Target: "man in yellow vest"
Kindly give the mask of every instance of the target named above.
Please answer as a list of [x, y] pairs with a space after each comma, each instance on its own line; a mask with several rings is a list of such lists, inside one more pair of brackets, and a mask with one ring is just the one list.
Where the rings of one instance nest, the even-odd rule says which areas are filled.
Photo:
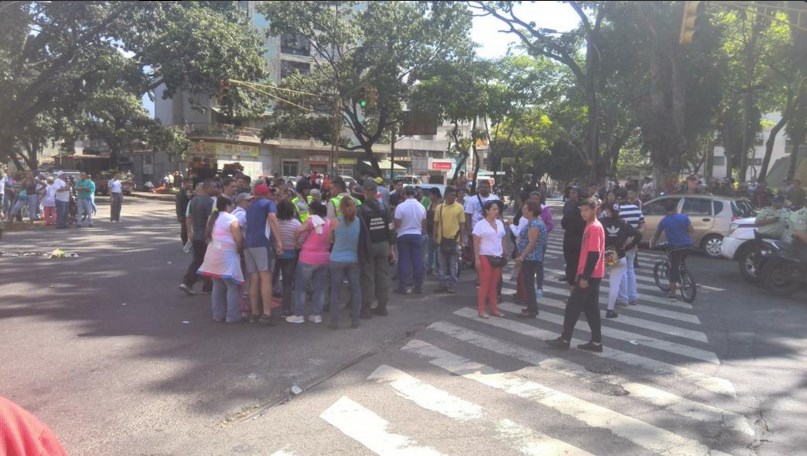
[[291, 203], [294, 205], [296, 216], [301, 223], [305, 223], [309, 215], [309, 203], [310, 201], [308, 195], [310, 191], [310, 184], [307, 179], [301, 179], [296, 186], [296, 195], [291, 199]]
[[346, 184], [343, 179], [336, 177], [331, 184], [331, 194], [337, 194], [329, 200], [327, 206], [327, 217], [332, 220], [337, 218], [341, 213], [339, 207], [341, 201], [345, 196], [352, 198], [357, 207], [362, 204], [360, 200], [351, 196], [346, 190]]

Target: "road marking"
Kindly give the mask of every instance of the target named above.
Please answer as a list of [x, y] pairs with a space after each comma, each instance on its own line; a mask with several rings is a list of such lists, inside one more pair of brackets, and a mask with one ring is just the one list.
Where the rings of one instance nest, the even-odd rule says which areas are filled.
[[320, 417], [343, 433], [355, 440], [376, 454], [384, 456], [437, 456], [443, 454], [429, 447], [417, 446], [413, 440], [406, 436], [389, 433], [387, 429], [389, 425], [387, 421], [345, 396], [343, 396], [321, 414]]
[[270, 456], [295, 456], [295, 453], [291, 452], [292, 451], [287, 451], [287, 447], [270, 454], [272, 455]]
[[568, 360], [553, 357], [506, 342], [500, 339], [487, 336], [472, 330], [445, 322], [438, 322], [427, 326], [430, 329], [495, 353], [511, 357], [543, 369], [592, 383], [603, 382], [621, 386], [629, 392], [630, 396], [659, 407], [683, 417], [703, 422], [711, 423], [725, 421], [735, 431], [751, 436], [756, 435], [745, 417], [713, 406], [690, 400], [645, 384], [637, 383], [616, 375], [592, 373], [583, 366]]
[[[714, 352], [648, 336], [608, 327], [603, 336], [621, 340], [636, 345], [641, 345], [681, 356], [697, 359], [715, 364], [721, 364], [719, 359]], [[543, 312], [540, 316], [541, 321], [547, 321], [562, 326], [564, 317], [547, 312]], [[523, 310], [521, 306], [509, 303], [501, 303], [498, 307], [502, 310], [518, 314]]]
[[[595, 356], [606, 358], [629, 365], [639, 367], [660, 374], [671, 375], [679, 379], [690, 381], [694, 384], [708, 391], [736, 398], [736, 391], [732, 383], [728, 380], [700, 373], [684, 367], [671, 364], [661, 361], [608, 347], [603, 353], [589, 353]], [[469, 308], [463, 308], [454, 312], [455, 315], [510, 331], [528, 337], [541, 340], [556, 338], [558, 334], [533, 326], [508, 319], [494, 318], [483, 320], [479, 319], [476, 312]], [[572, 339], [573, 344], [585, 342], [580, 339]]]
[[[435, 387], [419, 380], [398, 369], [385, 365], [381, 365], [367, 378], [389, 383], [401, 396], [413, 402], [423, 408], [460, 421], [483, 420], [483, 410], [481, 406], [461, 399]], [[531, 455], [561, 454], [566, 455], [593, 456], [590, 453], [509, 420], [501, 420], [496, 425], [499, 438], [516, 447], [524, 454]]]
[[600, 406], [552, 389], [536, 382], [526, 380], [516, 375], [503, 373], [485, 365], [471, 361], [416, 339], [409, 342], [401, 349], [429, 360], [430, 363], [452, 373], [513, 395], [542, 405], [583, 422], [592, 427], [606, 430], [617, 436], [649, 450], [654, 453], [672, 456], [691, 456], [695, 455], [728, 456], [727, 454], [710, 448], [696, 441]]

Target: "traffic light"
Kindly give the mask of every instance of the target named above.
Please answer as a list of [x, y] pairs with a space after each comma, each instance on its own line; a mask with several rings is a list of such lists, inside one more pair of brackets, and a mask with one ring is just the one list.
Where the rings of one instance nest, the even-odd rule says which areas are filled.
[[368, 98], [367, 89], [363, 86], [358, 89], [357, 99], [358, 103], [361, 108], [365, 108], [368, 106], [369, 102]]
[[377, 90], [375, 87], [369, 86], [366, 91], [367, 95], [368, 106], [371, 108], [375, 108], [377, 106], [378, 96]]
[[692, 43], [698, 11], [698, 7], [701, 2], [699, 1], [685, 1], [684, 6], [682, 23], [679, 41], [680, 45], [689, 45]]

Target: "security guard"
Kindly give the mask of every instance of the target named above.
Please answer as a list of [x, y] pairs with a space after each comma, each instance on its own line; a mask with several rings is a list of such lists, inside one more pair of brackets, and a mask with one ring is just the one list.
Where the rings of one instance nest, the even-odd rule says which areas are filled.
[[309, 199], [308, 194], [310, 191], [310, 184], [307, 179], [302, 179], [297, 183], [296, 190], [296, 195], [291, 200], [291, 201], [295, 208], [295, 212], [298, 219], [301, 223], [305, 223], [309, 215]]
[[331, 194], [337, 194], [329, 200], [327, 206], [327, 217], [332, 220], [337, 218], [341, 214], [339, 208], [341, 200], [346, 196], [352, 198], [357, 207], [361, 206], [361, 201], [349, 194], [346, 190], [346, 185], [343, 179], [336, 177], [331, 184]]

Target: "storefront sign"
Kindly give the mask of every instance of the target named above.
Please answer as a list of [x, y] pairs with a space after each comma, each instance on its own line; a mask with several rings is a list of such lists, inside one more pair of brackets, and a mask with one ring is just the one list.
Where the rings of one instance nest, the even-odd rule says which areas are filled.
[[353, 157], [346, 157], [344, 158], [338, 158], [337, 162], [339, 166], [340, 165], [356, 165], [358, 161], [357, 158]]
[[444, 171], [450, 171], [453, 166], [453, 161], [449, 159], [431, 159], [431, 170]]
[[227, 159], [238, 158], [259, 158], [259, 147], [247, 145], [198, 141], [192, 142], [189, 153], [193, 156], [213, 158], [219, 157]]
[[309, 155], [308, 158], [308, 163], [321, 163], [328, 164], [330, 160], [329, 156], [327, 155], [321, 154], [319, 155]]

